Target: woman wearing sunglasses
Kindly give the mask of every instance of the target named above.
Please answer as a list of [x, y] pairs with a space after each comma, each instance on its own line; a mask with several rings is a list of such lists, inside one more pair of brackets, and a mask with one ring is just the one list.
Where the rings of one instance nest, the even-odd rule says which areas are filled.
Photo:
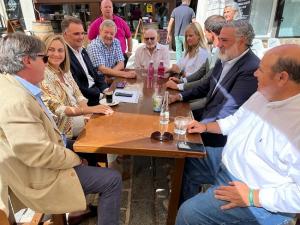
[[[45, 70], [45, 79], [41, 84], [41, 88], [43, 92], [42, 99], [53, 114], [53, 117], [61, 133], [65, 134], [68, 139], [72, 143], [71, 139], [77, 137], [84, 127], [85, 123], [85, 117], [93, 113], [110, 114], [114, 111], [108, 106], [101, 105], [93, 106], [88, 106], [87, 101], [83, 96], [71, 74], [70, 69], [70, 62], [67, 48], [62, 36], [53, 34], [45, 37], [46, 51], [48, 58], [48, 64]], [[71, 148], [73, 146], [67, 146]]]
[[185, 52], [184, 57], [180, 59], [177, 63], [172, 65], [172, 66], [167, 72], [180, 74], [184, 76], [188, 76], [190, 75], [199, 69], [209, 56], [208, 50], [205, 39], [203, 31], [200, 24], [196, 22], [195, 22], [188, 25], [185, 31]]

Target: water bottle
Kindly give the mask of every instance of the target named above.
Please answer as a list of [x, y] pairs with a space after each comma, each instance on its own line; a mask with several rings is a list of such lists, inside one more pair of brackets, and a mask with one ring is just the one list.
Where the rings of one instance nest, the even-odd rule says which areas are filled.
[[165, 125], [169, 123], [169, 103], [168, 105], [169, 92], [167, 91], [166, 90], [163, 101], [161, 108], [160, 117], [160, 124]]
[[151, 60], [148, 67], [148, 77], [149, 79], [153, 79], [154, 77], [154, 68], [153, 61]]
[[158, 68], [157, 74], [158, 78], [164, 78], [165, 68], [164, 67], [163, 60], [160, 60], [160, 62]]

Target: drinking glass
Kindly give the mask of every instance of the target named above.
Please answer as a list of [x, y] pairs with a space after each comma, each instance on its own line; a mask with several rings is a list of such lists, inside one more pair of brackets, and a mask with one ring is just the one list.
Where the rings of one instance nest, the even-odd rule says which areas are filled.
[[191, 122], [191, 118], [190, 117], [177, 116], [174, 120], [174, 133], [178, 135], [179, 142], [180, 141], [185, 141], [186, 137], [186, 132], [188, 124]]

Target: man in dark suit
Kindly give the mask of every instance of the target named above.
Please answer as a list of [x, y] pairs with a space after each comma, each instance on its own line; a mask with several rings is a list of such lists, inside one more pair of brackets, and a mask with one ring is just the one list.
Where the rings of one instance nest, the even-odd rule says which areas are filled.
[[99, 100], [104, 90], [106, 90], [108, 87], [103, 75], [97, 74], [96, 70], [93, 66], [91, 61], [86, 51], [83, 47], [84, 35], [84, 31], [83, 26], [81, 20], [73, 17], [68, 17], [63, 20], [61, 25], [64, 38], [68, 46], [68, 51], [70, 58], [71, 74], [72, 72], [73, 77], [80, 89], [82, 93], [88, 100], [88, 105], [90, 106], [99, 105]]
[[[195, 119], [204, 123], [214, 121], [228, 116], [234, 113], [257, 89], [257, 80], [254, 76], [254, 73], [258, 67], [259, 63], [259, 59], [249, 48], [254, 37], [254, 32], [252, 27], [247, 21], [237, 20], [228, 23], [224, 25], [220, 33], [218, 46], [220, 50], [219, 58], [213, 70], [211, 78], [197, 87], [183, 92], [180, 94], [170, 96], [170, 103], [177, 101], [186, 101], [207, 96], [205, 107], [193, 111]], [[226, 142], [226, 137], [219, 134], [212, 134], [204, 133], [201, 135], [205, 145], [212, 146], [224, 146]]]

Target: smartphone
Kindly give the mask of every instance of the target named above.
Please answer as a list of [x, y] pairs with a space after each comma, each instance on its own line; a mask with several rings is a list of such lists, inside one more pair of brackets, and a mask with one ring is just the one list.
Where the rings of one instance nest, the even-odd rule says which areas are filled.
[[179, 141], [177, 144], [177, 148], [180, 150], [193, 151], [202, 152], [206, 152], [205, 147], [203, 144], [199, 143], [195, 143], [189, 142]]
[[134, 95], [127, 93], [117, 92], [116, 91], [115, 96], [127, 97], [131, 97]]
[[116, 84], [116, 88], [122, 89], [123, 88], [126, 86], [126, 82], [117, 82]]

